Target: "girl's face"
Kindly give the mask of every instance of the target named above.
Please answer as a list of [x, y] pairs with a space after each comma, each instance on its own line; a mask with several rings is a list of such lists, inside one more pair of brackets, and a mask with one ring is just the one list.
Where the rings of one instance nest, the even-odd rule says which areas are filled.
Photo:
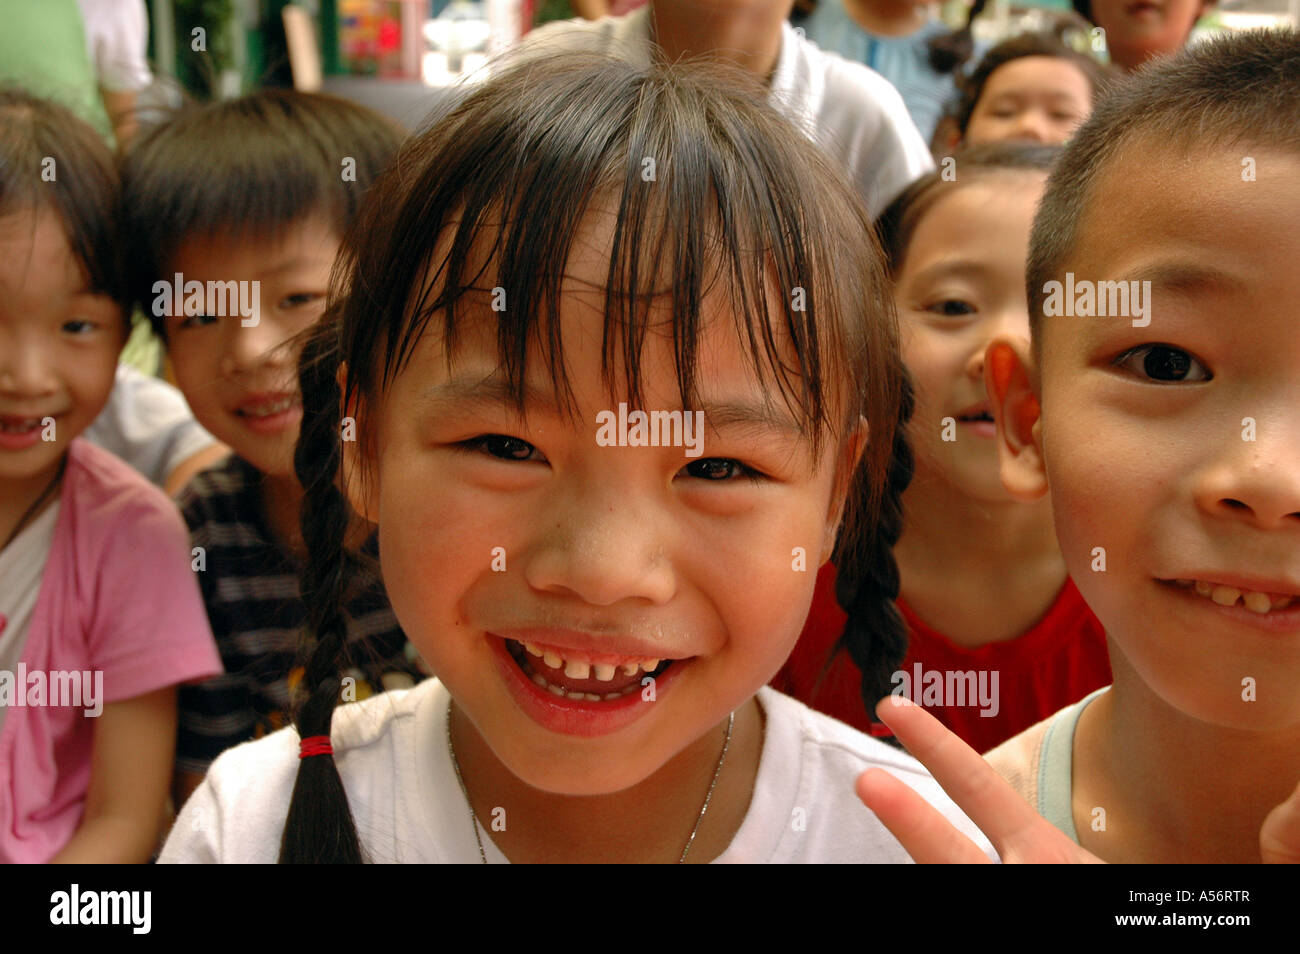
[[1043, 318], [1042, 417], [1037, 427], [1061, 546], [1072, 576], [1130, 669], [1171, 707], [1204, 722], [1253, 730], [1300, 726], [1300, 358], [1300, 297], [1294, 275], [1299, 256], [1300, 160], [1292, 152], [1251, 152], [1271, 173], [1247, 184], [1226, 169], [1241, 170], [1241, 148], [1186, 151], [1139, 142], [1106, 167], [1094, 186], [1067, 267], [1078, 279], [1150, 281], [1143, 326], [1124, 316]]
[[1028, 337], [1028, 314], [1023, 275], [1032, 218], [1046, 175], [1033, 169], [984, 172], [968, 184], [948, 187], [917, 223], [895, 283], [895, 298], [901, 324], [904, 359], [916, 387], [917, 407], [909, 429], [916, 456], [918, 474], [946, 483], [959, 493], [992, 502], [1010, 499], [999, 478], [994, 426], [983, 380], [984, 350], [999, 333]]
[[1067, 59], [1047, 56], [1026, 56], [1005, 63], [990, 74], [967, 126], [965, 142], [969, 145], [1000, 141], [1022, 140], [1048, 144], [1065, 143], [1092, 111], [1093, 92], [1090, 79]]
[[[619, 792], [647, 778], [746, 701], [777, 672], [795, 643], [809, 608], [817, 566], [828, 556], [839, 509], [833, 439], [815, 460], [789, 411], [753, 378], [725, 302], [707, 299], [711, 320], [699, 341], [703, 447], [618, 445], [618, 424], [602, 432], [598, 416], [620, 412], [601, 382], [604, 286], [611, 230], [601, 218], [581, 232], [566, 269], [560, 318], [567, 368], [579, 412], [574, 424], [552, 407], [553, 386], [539, 354], [529, 356], [527, 421], [508, 406], [487, 290], [473, 304], [450, 368], [436, 331], [427, 332], [375, 414], [358, 411], [358, 448], [366, 428], [377, 427], [368, 480], [347, 483], [354, 505], [379, 525], [380, 555], [389, 597], [403, 628], [498, 758], [523, 782], [551, 793], [585, 795]], [[667, 298], [659, 302], [642, 363], [646, 411], [681, 411], [670, 341], [661, 334], [673, 324]]]
[[108, 296], [94, 293], [71, 247], [59, 216], [52, 210], [41, 208], [0, 217], [0, 480], [37, 480], [56, 469], [70, 442], [93, 422], [105, 405], [112, 389], [118, 357], [127, 337], [126, 321], [120, 306]]
[[[323, 218], [311, 217], [286, 228], [281, 237], [273, 239], [190, 238], [171, 261], [171, 272], [181, 274], [185, 283], [234, 283], [251, 302], [256, 291], [257, 321], [248, 325], [235, 307], [224, 307], [225, 314], [168, 314], [165, 320], [169, 354], [176, 379], [199, 423], [263, 473], [284, 477], [293, 474], [293, 451], [302, 415], [296, 372], [296, 350], [286, 346], [293, 337], [313, 324], [323, 312], [331, 266], [340, 241], [332, 225]], [[163, 277], [174, 286], [174, 273]]]

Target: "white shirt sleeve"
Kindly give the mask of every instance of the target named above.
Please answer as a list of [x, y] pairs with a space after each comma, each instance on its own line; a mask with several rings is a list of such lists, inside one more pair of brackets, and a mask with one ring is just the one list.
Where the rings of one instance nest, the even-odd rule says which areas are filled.
[[118, 92], [139, 91], [151, 83], [152, 75], [147, 62], [148, 18], [144, 0], [78, 0], [82, 14], [88, 51], [100, 86], [107, 90]]
[[162, 486], [173, 469], [183, 461], [217, 441], [195, 420], [182, 394], [168, 383], [123, 364], [118, 366], [113, 390], [104, 409], [82, 436], [116, 455], [157, 485]]

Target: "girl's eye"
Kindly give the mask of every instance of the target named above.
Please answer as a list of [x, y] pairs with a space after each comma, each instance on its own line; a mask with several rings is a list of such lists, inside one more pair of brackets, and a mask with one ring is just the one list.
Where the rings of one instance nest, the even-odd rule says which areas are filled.
[[[500, 434], [488, 434], [462, 442], [461, 446], [471, 450], [482, 450], [494, 457], [504, 460], [519, 461], [538, 460], [544, 462], [545, 458], [540, 455], [534, 446], [520, 439]], [[537, 454], [537, 458], [530, 458], [532, 454]]]
[[1150, 379], [1157, 381], [1178, 383], [1201, 382], [1212, 380], [1213, 376], [1199, 361], [1183, 350], [1163, 344], [1144, 345], [1130, 349], [1114, 360], [1113, 364], [1144, 375]]
[[763, 477], [761, 473], [733, 459], [725, 458], [705, 458], [690, 462], [685, 469], [689, 475], [710, 482], [727, 482], [729, 478], [744, 477], [755, 483], [760, 483]]
[[315, 302], [324, 296], [316, 293], [298, 293], [287, 296], [281, 300], [278, 307], [283, 309], [301, 307]]
[[87, 334], [94, 330], [97, 326], [94, 322], [82, 319], [72, 319], [64, 323], [62, 327], [62, 331], [69, 332], [75, 336], [79, 336]]
[[959, 299], [945, 299], [925, 307], [926, 311], [948, 317], [960, 317], [976, 313], [975, 307], [966, 301]]

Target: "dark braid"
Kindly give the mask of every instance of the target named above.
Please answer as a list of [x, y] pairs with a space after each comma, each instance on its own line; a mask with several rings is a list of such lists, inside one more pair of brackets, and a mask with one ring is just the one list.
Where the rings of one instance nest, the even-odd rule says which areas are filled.
[[[907, 372], [902, 370], [899, 412], [886, 484], [873, 520], [868, 510], [859, 509], [851, 518], [837, 542], [835, 564], [837, 570], [836, 599], [849, 618], [832, 657], [844, 648], [861, 671], [861, 690], [866, 709], [874, 721], [875, 704], [891, 692], [892, 676], [904, 659], [908, 643], [906, 623], [894, 602], [899, 593], [900, 577], [893, 549], [903, 530], [903, 495], [913, 476], [913, 456], [907, 435], [907, 424], [914, 410], [913, 388]], [[870, 480], [865, 467], [859, 467], [855, 492], [860, 501], [865, 481]]]
[[[301, 579], [301, 595], [307, 611], [307, 636], [315, 640], [302, 682], [308, 696], [297, 714], [296, 725], [300, 738], [329, 735], [341, 687], [340, 673], [347, 657], [346, 621], [342, 606], [351, 564], [345, 557], [345, 539], [351, 512], [336, 483], [341, 461], [340, 390], [335, 377], [339, 365], [338, 324], [328, 315], [313, 330], [302, 351], [299, 366], [303, 419], [294, 458], [295, 471], [305, 491], [301, 512], [301, 528], [308, 555]], [[364, 861], [354, 820], [333, 754], [323, 754], [301, 759], [281, 843], [280, 863], [360, 863]]]
[[973, 50], [972, 23], [984, 10], [988, 0], [974, 0], [968, 14], [966, 24], [960, 29], [950, 33], [932, 38], [928, 41], [930, 66], [940, 74], [955, 72], [971, 57]]

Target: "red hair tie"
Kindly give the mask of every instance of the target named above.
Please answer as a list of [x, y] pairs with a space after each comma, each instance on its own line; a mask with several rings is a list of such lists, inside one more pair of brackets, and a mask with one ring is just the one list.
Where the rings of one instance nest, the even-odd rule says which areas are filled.
[[299, 758], [301, 759], [321, 755], [332, 755], [333, 751], [330, 737], [325, 735], [319, 735], [301, 739]]

